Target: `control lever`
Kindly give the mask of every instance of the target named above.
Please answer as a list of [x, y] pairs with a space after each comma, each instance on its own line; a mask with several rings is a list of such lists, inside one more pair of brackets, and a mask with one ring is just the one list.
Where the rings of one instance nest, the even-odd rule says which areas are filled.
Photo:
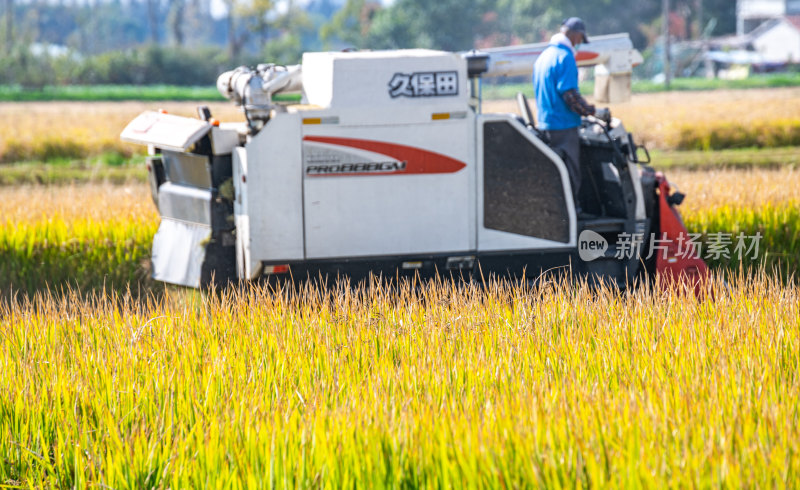
[[600, 108], [595, 111], [594, 117], [604, 122], [606, 125], [610, 125], [611, 119], [611, 114], [609, 108]]

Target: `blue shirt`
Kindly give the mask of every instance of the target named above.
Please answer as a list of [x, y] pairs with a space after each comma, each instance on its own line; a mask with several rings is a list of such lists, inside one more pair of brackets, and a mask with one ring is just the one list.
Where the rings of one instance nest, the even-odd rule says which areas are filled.
[[573, 52], [569, 47], [559, 44], [551, 43], [541, 54], [535, 62], [532, 77], [536, 102], [537, 118], [537, 126], [543, 130], [560, 130], [581, 126], [581, 116], [570, 109], [561, 97], [565, 91], [578, 89], [578, 73], [576, 61]]

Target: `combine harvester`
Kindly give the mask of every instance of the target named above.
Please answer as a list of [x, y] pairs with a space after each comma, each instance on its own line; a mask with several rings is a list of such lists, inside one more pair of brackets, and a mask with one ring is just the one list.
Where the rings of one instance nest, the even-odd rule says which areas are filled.
[[[146, 111], [124, 128], [122, 140], [149, 145], [148, 167], [153, 198], [163, 218], [151, 249], [154, 279], [195, 288], [237, 279], [339, 276], [361, 278], [373, 273], [390, 277], [452, 273], [463, 276], [526, 276], [534, 278], [553, 270], [625, 286], [643, 274], [698, 278], [708, 273], [704, 263], [680, 250], [686, 232], [674, 207], [684, 196], [671, 192], [666, 179], [639, 160], [640, 149], [619, 120], [586, 119], [581, 130], [583, 183], [580, 198], [583, 209], [597, 219], [577, 220], [566, 165], [535, 129], [525, 97], [519, 96], [520, 114], [486, 114], [481, 111], [481, 77], [528, 74], [543, 45], [528, 45], [466, 53], [417, 50], [305, 53], [301, 65], [241, 67], [218, 77], [219, 92], [243, 108], [247, 123], [219, 123], [201, 106], [198, 119]], [[626, 35], [596, 37], [578, 55], [579, 65], [597, 65], [597, 100], [614, 102], [629, 97], [631, 67], [642, 60]], [[276, 103], [273, 95], [302, 93], [301, 104]], [[644, 259], [652, 247], [656, 252], [651, 259]]]

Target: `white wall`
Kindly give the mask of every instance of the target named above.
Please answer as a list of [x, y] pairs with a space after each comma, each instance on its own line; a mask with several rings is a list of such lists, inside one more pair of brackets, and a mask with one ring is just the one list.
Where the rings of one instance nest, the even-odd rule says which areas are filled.
[[738, 15], [745, 18], [752, 17], [778, 17], [786, 14], [786, 8], [787, 0], [738, 0]]
[[762, 54], [767, 62], [773, 62], [780, 63], [789, 61], [794, 62], [800, 62], [800, 32], [791, 24], [786, 19], [756, 39], [753, 43], [757, 51]]

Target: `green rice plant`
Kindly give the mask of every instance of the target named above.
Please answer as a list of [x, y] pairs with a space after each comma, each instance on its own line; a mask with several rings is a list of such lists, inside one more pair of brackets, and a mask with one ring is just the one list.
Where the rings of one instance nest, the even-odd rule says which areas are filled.
[[[52, 161], [45, 163], [21, 163], [10, 165], [0, 166], [0, 187], [31, 185], [58, 186], [91, 183], [109, 183], [119, 185], [130, 183], [146, 183], [148, 176], [145, 166], [141, 161], [142, 157], [133, 157], [120, 164], [108, 165], [98, 159], [94, 163], [82, 161], [69, 161], [62, 164], [56, 164]], [[121, 161], [122, 156], [112, 156], [115, 162]]]
[[122, 159], [127, 159], [134, 155], [134, 149], [131, 145], [125, 144], [116, 139], [110, 140], [92, 141], [90, 144], [79, 139], [60, 136], [43, 136], [21, 140], [13, 138], [7, 138], [4, 143], [5, 147], [0, 156], [0, 163], [10, 163], [35, 161], [42, 162], [52, 162], [60, 160], [83, 160], [93, 156], [108, 156], [112, 162]]
[[780, 148], [744, 148], [708, 151], [698, 150], [676, 151], [663, 151], [655, 150], [651, 151], [652, 159], [652, 165], [659, 170], [676, 169], [702, 170], [721, 169], [751, 169], [755, 168], [764, 169], [800, 168], [800, 147], [782, 147]]
[[[769, 203], [753, 208], [726, 205], [685, 216], [685, 223], [690, 231], [704, 234], [702, 238], [706, 251], [702, 254], [711, 267], [735, 269], [742, 267], [749, 270], [761, 267], [778, 272], [787, 277], [792, 275], [796, 278], [800, 268], [800, 201], [789, 201], [776, 204]], [[752, 253], [733, 253], [739, 233], [747, 237], [761, 236], [757, 250]], [[721, 244], [729, 240], [733, 243], [725, 247], [730, 253], [726, 255], [708, 256], [708, 249], [712, 241]], [[747, 240], [748, 247], [752, 240]]]
[[115, 288], [123, 290], [129, 286], [148, 283], [148, 275], [150, 247], [157, 223], [151, 220], [126, 218], [118, 220], [101, 222], [85, 219], [70, 221], [55, 217], [50, 219], [31, 222], [7, 223], [0, 227], [0, 291], [10, 295], [14, 290], [30, 294], [50, 287], [59, 288], [67, 286], [84, 290]]
[[88, 148], [83, 144], [77, 141], [69, 139], [63, 139], [62, 138], [42, 138], [35, 142], [20, 141], [11, 139], [5, 142], [5, 150], [2, 155], [2, 162], [8, 162], [29, 161], [33, 160], [44, 161], [51, 160], [57, 158], [82, 158], [88, 155]]
[[800, 119], [777, 119], [768, 121], [759, 121], [746, 123], [730, 122], [720, 122], [709, 125], [700, 125], [689, 123], [682, 125], [668, 142], [671, 147], [680, 150], [715, 150], [752, 147], [765, 148], [800, 146]]
[[13, 487], [209, 488], [274, 487], [351, 488], [544, 487], [548, 488], [627, 487], [794, 487], [800, 471], [798, 408], [800, 397], [800, 290], [763, 275], [710, 284], [705, 298], [647, 287], [625, 295], [610, 289], [543, 281], [532, 287], [493, 281], [484, 286], [407, 282], [388, 288], [376, 282], [324, 291], [308, 285], [295, 292], [253, 286], [201, 296], [168, 290], [161, 296], [137, 300], [129, 296], [38, 295], [34, 300], [0, 304], [0, 482]]

